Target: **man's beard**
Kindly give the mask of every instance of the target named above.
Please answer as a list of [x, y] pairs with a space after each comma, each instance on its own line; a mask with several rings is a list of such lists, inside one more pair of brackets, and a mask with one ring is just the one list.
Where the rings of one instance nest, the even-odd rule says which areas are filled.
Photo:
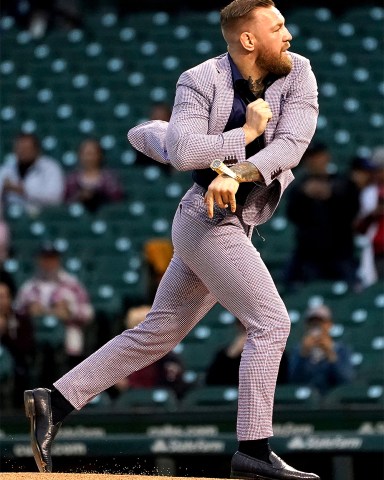
[[292, 68], [292, 60], [290, 56], [281, 54], [279, 56], [273, 55], [267, 50], [266, 50], [260, 54], [257, 59], [257, 66], [263, 69], [269, 73], [279, 76], [283, 76], [287, 75], [291, 72]]

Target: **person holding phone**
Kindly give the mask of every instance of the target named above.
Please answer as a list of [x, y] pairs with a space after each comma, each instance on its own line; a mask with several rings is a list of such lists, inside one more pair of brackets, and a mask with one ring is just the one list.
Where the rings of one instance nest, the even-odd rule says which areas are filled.
[[307, 311], [305, 318], [305, 331], [303, 336], [299, 343], [292, 351], [290, 355], [290, 373], [289, 378], [292, 383], [305, 384], [315, 387], [322, 394], [326, 393], [328, 390], [341, 384], [350, 382], [354, 376], [354, 371], [351, 359], [351, 349], [347, 345], [340, 341], [336, 342], [331, 335], [333, 324], [332, 313], [329, 307], [325, 305], [320, 305]]

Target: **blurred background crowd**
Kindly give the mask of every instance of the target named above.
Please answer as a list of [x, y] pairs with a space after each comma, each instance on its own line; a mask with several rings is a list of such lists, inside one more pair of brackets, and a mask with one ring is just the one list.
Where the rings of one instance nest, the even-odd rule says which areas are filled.
[[[132, 150], [125, 137], [129, 128], [149, 118], [169, 120], [176, 80], [182, 71], [224, 50], [217, 11], [228, 2], [168, 2], [146, 0], [132, 6], [130, 2], [18, 0], [2, 2], [0, 24], [2, 47], [0, 63], [1, 86], [0, 219], [0, 362], [1, 400], [6, 409], [21, 407], [24, 389], [47, 385], [123, 328], [133, 328], [144, 319], [172, 254], [170, 227], [177, 200], [192, 183], [189, 174], [155, 162]], [[384, 147], [383, 8], [374, 2], [361, 8], [360, 2], [338, 2], [336, 7], [320, 2], [296, 2], [294, 7], [284, 0], [278, 4], [293, 35], [292, 50], [309, 57], [319, 83], [320, 117], [315, 137], [294, 173], [296, 177], [269, 225], [261, 226], [254, 240], [269, 267], [290, 312], [293, 328], [281, 365], [278, 384], [308, 386], [321, 398], [343, 385], [383, 386], [384, 321]], [[155, 364], [127, 378], [105, 393], [112, 402], [128, 391], [161, 387], [171, 390], [179, 402], [201, 387], [237, 385], [239, 364], [246, 334], [237, 319], [218, 305], [175, 350]]]

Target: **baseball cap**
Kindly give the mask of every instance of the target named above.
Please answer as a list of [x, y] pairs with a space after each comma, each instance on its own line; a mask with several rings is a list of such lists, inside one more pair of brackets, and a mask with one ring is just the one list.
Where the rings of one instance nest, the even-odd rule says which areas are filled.
[[306, 313], [305, 316], [305, 320], [308, 321], [314, 319], [327, 320], [332, 318], [332, 313], [329, 307], [325, 305], [317, 305], [319, 306], [309, 308]]
[[372, 162], [367, 158], [358, 156], [356, 156], [352, 159], [351, 163], [351, 167], [353, 170], [357, 170], [370, 171], [374, 170], [374, 166]]
[[38, 254], [41, 255], [60, 255], [60, 253], [58, 249], [57, 249], [52, 241], [43, 241], [40, 245], [38, 250]]

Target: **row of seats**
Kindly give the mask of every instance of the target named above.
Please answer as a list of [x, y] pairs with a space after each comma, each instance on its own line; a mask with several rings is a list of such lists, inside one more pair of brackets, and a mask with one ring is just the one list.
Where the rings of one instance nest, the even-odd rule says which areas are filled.
[[[96, 397], [86, 408], [88, 410], [106, 407], [108, 410], [112, 405], [115, 410], [120, 411], [127, 410], [131, 412], [145, 411], [149, 409], [160, 411], [174, 411], [183, 409], [192, 410], [210, 409], [224, 409], [235, 412], [237, 408], [238, 398], [238, 389], [233, 387], [202, 386], [189, 391], [180, 403], [170, 389], [136, 389], [124, 392], [114, 401], [111, 401], [108, 395], [104, 393]], [[333, 409], [338, 408], [342, 409], [366, 406], [370, 408], [384, 408], [384, 389], [382, 385], [369, 385], [362, 383], [361, 384], [347, 385], [337, 387], [324, 397], [320, 397], [319, 393], [314, 389], [306, 386], [296, 385], [277, 385], [275, 397], [275, 405], [277, 411], [282, 407], [298, 408], [312, 410], [328, 408]]]
[[[51, 153], [60, 157], [68, 150], [73, 149], [83, 135], [110, 136], [111, 163], [117, 156], [116, 148], [127, 148], [125, 136], [127, 129], [147, 116], [149, 103], [153, 101], [173, 101], [176, 80], [183, 70], [225, 50], [225, 45], [221, 37], [217, 13], [192, 13], [181, 18], [162, 12], [131, 15], [120, 19], [111, 11], [91, 15], [84, 29], [68, 32], [52, 32], [41, 42], [33, 42], [26, 32], [19, 32], [8, 18], [2, 18], [5, 44], [12, 45], [12, 49], [6, 49], [0, 66], [3, 94], [7, 101], [0, 114], [5, 134], [4, 152], [10, 151], [10, 139], [19, 128], [37, 130], [47, 141]], [[380, 30], [381, 9], [373, 8], [362, 14], [351, 13], [342, 18], [334, 18], [327, 9], [302, 9], [287, 13], [287, 23], [294, 36], [292, 49], [309, 57], [319, 82], [321, 111], [317, 135], [330, 141], [341, 163], [358, 150], [365, 152], [381, 141], [384, 118], [377, 101], [377, 95], [383, 95], [382, 61], [382, 36], [377, 34]], [[355, 132], [364, 132], [356, 139]], [[57, 121], [52, 124], [52, 116]], [[370, 125], [369, 129], [360, 127]]]

